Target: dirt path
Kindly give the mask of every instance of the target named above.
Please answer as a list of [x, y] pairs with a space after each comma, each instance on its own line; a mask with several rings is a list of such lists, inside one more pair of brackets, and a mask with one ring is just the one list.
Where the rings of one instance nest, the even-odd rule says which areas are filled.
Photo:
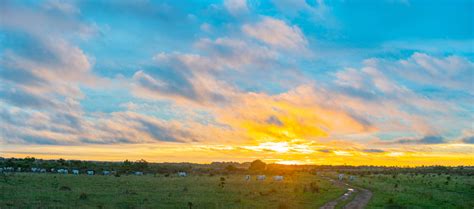
[[354, 187], [346, 183], [340, 181], [336, 181], [332, 179], [328, 178], [326, 178], [334, 184], [341, 187], [347, 188], [346, 192], [341, 196], [338, 198], [327, 203], [321, 207], [319, 208], [322, 209], [334, 209], [338, 203], [342, 202], [350, 198], [352, 194], [353, 195], [356, 195], [353, 200], [352, 200], [344, 206], [342, 207], [345, 209], [361, 209], [365, 208], [365, 207], [371, 198], [372, 196], [372, 192], [366, 189]]

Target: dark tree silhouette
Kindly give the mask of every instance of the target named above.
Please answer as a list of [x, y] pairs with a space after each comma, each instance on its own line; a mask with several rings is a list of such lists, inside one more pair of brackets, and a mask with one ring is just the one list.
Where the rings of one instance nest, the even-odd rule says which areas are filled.
[[253, 161], [250, 165], [249, 170], [254, 171], [262, 171], [266, 169], [266, 163], [265, 163], [260, 160], [257, 160]]

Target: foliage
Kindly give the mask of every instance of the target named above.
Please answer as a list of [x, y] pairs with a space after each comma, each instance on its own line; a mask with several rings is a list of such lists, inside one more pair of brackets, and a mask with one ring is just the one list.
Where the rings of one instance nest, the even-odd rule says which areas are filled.
[[[129, 175], [123, 175], [119, 178], [111, 176], [101, 176], [46, 174], [20, 173], [10, 177], [11, 184], [0, 183], [0, 208], [166, 208], [195, 208], [218, 209], [222, 208], [237, 209], [292, 208], [318, 208], [326, 202], [340, 196], [344, 191], [321, 178], [320, 188], [322, 188], [320, 193], [303, 193], [302, 190], [294, 192], [293, 188], [308, 185], [320, 178], [309, 174], [298, 174], [287, 178], [282, 182], [276, 182], [269, 180], [261, 182], [254, 180], [247, 182], [241, 174], [230, 175], [225, 177], [225, 187], [221, 188], [217, 186], [223, 176], [193, 175], [184, 178], [173, 175], [169, 177], [148, 175], [139, 176]], [[70, 190], [60, 190], [61, 185], [66, 185]]]
[[256, 160], [252, 162], [249, 168], [249, 170], [254, 171], [262, 171], [266, 169], [266, 163], [262, 162], [264, 161], [258, 160]]

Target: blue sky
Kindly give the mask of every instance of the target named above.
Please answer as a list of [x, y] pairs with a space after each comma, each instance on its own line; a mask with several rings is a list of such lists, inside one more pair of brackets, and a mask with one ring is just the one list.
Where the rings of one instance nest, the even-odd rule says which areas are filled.
[[[50, 1], [1, 1], [0, 6], [0, 108], [1, 129], [0, 143], [4, 145], [4, 153], [13, 155], [26, 147], [44, 147], [55, 150], [62, 146], [85, 148], [100, 145], [110, 151], [112, 146], [171, 146], [176, 148], [202, 146], [209, 148], [227, 146], [237, 150], [274, 144], [297, 147], [300, 142], [317, 154], [318, 145], [345, 152], [362, 153], [366, 150], [379, 149], [389, 153], [428, 153], [436, 156], [467, 155], [472, 151], [473, 123], [474, 44], [473, 1], [465, 0], [453, 1], [441, 0], [432, 2], [405, 0], [359, 1], [344, 0], [328, 1], [283, 0], [279, 1], [235, 0], [215, 1]], [[216, 159], [224, 159], [223, 155], [216, 154]], [[161, 156], [157, 153], [150, 158]]]

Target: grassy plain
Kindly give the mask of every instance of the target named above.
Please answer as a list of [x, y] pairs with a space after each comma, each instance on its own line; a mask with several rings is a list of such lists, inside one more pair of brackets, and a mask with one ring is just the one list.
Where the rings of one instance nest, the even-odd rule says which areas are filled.
[[123, 175], [119, 177], [109, 176], [100, 176], [45, 174], [18, 173], [4, 175], [0, 180], [0, 208], [182, 208], [189, 208], [191, 203], [194, 209], [201, 208], [205, 209], [220, 208], [256, 208], [316, 208], [344, 193], [344, 189], [333, 185], [325, 179], [309, 174], [297, 174], [286, 176], [283, 182], [275, 182], [268, 178], [263, 182], [256, 181], [254, 176], [250, 182], [246, 182], [243, 175], [214, 176], [204, 175], [193, 175], [186, 177], [166, 177], [162, 175], [127, 176]]
[[402, 174], [394, 175], [379, 174], [375, 175], [367, 175], [363, 177], [357, 177], [356, 180], [349, 183], [371, 190], [373, 194], [372, 198], [366, 208], [440, 208], [444, 209], [455, 208], [463, 208], [470, 209], [474, 208], [474, 177], [470, 176], [437, 174]]

